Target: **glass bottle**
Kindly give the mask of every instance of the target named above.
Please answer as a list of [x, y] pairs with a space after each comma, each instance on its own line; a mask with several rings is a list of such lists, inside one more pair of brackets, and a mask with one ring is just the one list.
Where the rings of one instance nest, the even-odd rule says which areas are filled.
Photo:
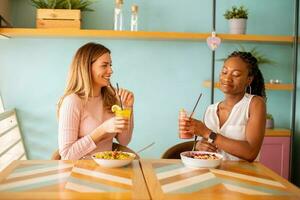
[[131, 31], [138, 31], [138, 7], [137, 5], [133, 5], [131, 8]]
[[114, 30], [119, 30], [119, 31], [123, 30], [123, 16], [122, 12], [123, 0], [116, 0], [115, 3], [116, 3], [114, 11]]

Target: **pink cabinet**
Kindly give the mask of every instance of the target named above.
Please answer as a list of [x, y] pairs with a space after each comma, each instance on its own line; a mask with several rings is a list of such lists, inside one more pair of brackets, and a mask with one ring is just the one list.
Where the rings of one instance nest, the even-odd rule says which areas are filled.
[[260, 162], [274, 171], [283, 177], [287, 179], [289, 178], [289, 165], [290, 137], [265, 137], [262, 146], [260, 154]]

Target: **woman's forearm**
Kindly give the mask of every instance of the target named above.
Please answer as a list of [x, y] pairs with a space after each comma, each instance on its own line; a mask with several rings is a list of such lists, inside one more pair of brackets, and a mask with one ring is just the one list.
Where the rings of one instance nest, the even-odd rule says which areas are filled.
[[[259, 137], [252, 141], [243, 141], [229, 138], [224, 136], [220, 134], [217, 134], [217, 138], [215, 139], [214, 144], [220, 149], [230, 154], [250, 162], [254, 160], [257, 156], [259, 152], [262, 143], [263, 137], [259, 133]], [[193, 119], [193, 123], [195, 124], [195, 134], [200, 136], [206, 139], [208, 139], [211, 132], [211, 130], [206, 127], [201, 121]], [[262, 135], [264, 135], [264, 132], [262, 132]]]
[[59, 151], [62, 160], [77, 160], [79, 159], [90, 152], [96, 148], [96, 146], [89, 135], [88, 135], [79, 139], [75, 138], [71, 138], [65, 137], [60, 139], [59, 142]]
[[104, 130], [102, 125], [104, 124], [101, 124], [100, 126], [95, 129], [95, 130], [90, 133], [90, 135], [91, 139], [95, 142], [93, 143], [97, 143], [102, 140], [106, 138], [107, 137], [109, 133], [105, 132], [105, 130]]
[[261, 145], [262, 144], [256, 145], [258, 144], [251, 144], [247, 141], [236, 140], [225, 137], [222, 135], [218, 134], [218, 135], [214, 143], [219, 149], [221, 149], [226, 152], [240, 158], [248, 161], [251, 162], [255, 160], [259, 152]]

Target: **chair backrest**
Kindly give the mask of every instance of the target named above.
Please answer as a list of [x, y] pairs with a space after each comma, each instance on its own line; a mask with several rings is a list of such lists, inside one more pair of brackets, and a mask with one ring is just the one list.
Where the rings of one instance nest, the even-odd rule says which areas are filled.
[[[8, 110], [1, 113], [0, 114], [0, 171], [1, 171], [9, 165], [15, 160], [27, 160], [27, 157], [22, 135], [19, 125], [18, 121], [17, 112], [15, 109], [11, 109], [13, 110]], [[0, 113], [2, 110], [2, 108], [0, 108]]]
[[51, 156], [51, 160], [61, 160], [61, 157], [59, 153], [59, 152], [58, 148], [57, 150], [55, 150]]
[[161, 158], [164, 159], [180, 159], [180, 153], [186, 151], [190, 151], [192, 150], [194, 141], [188, 141], [186, 142], [180, 143], [173, 146], [169, 148], [162, 154]]
[[[139, 155], [137, 155], [134, 151], [127, 147], [114, 142], [112, 146], [112, 148], [113, 150], [118, 149], [116, 150], [121, 151], [133, 153], [137, 156], [136, 157], [135, 159], [139, 159], [140, 158]], [[51, 158], [51, 160], [61, 160], [61, 157], [58, 150], [55, 150], [52, 155]]]

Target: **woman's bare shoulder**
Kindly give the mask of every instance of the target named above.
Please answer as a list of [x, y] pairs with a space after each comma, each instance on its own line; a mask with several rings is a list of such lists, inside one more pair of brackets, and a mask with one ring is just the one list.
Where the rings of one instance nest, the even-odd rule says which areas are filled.
[[260, 96], [254, 96], [251, 101], [250, 106], [250, 112], [258, 111], [258, 112], [262, 111], [265, 112], [266, 108], [266, 103], [264, 98]]
[[251, 104], [256, 105], [265, 105], [266, 103], [264, 98], [260, 96], [253, 96], [251, 103]]

